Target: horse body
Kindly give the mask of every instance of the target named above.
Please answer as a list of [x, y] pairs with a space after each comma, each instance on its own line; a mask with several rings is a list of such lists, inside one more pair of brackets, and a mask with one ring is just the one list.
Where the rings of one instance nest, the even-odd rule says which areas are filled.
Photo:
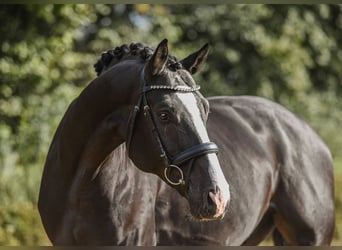
[[262, 98], [247, 96], [215, 97], [209, 98], [211, 110], [207, 125], [211, 139], [217, 143], [222, 152], [219, 156], [223, 171], [231, 187], [231, 204], [226, 215], [221, 221], [201, 222], [186, 219], [186, 202], [177, 198], [177, 192], [170, 196], [171, 190], [165, 187], [165, 191], [158, 194], [156, 210], [158, 211], [156, 224], [158, 228], [159, 244], [196, 244], [255, 245], [261, 242], [272, 231], [276, 232], [274, 237], [277, 244], [308, 245], [326, 245], [331, 243], [334, 226], [334, 204], [332, 159], [329, 151], [322, 141], [308, 125], [296, 117], [290, 112], [279, 105]]
[[[150, 128], [142, 122], [147, 113], [139, 112], [132, 124], [132, 111], [140, 94], [137, 87], [144, 65], [140, 60], [128, 59], [112, 65], [89, 85], [83, 93], [71, 104], [57, 130], [49, 151], [44, 170], [38, 205], [45, 229], [53, 244], [134, 245], [243, 245], [259, 244], [269, 232], [273, 232], [275, 244], [312, 245], [325, 245], [331, 242], [334, 226], [334, 191], [332, 162], [330, 152], [322, 141], [308, 125], [281, 106], [261, 98], [244, 96], [236, 97], [209, 97], [210, 111], [207, 122], [207, 129], [210, 139], [215, 142], [220, 150], [217, 157], [221, 167], [206, 168], [215, 157], [211, 154], [194, 158], [182, 166], [187, 184], [176, 186], [166, 180], [158, 166], [163, 164], [161, 159], [155, 159], [158, 154], [157, 146]], [[202, 64], [204, 48], [182, 61], [193, 74], [200, 65], [192, 66], [192, 61]], [[170, 99], [181, 101], [177, 94], [151, 95], [151, 101], [160, 100], [164, 103]], [[206, 215], [210, 221], [201, 221], [190, 218], [190, 212], [201, 218]], [[225, 216], [220, 215], [225, 198], [229, 202]], [[135, 132], [129, 145], [131, 149], [126, 153], [127, 135]], [[182, 131], [182, 137], [175, 134], [174, 140], [184, 143], [186, 134]], [[155, 63], [163, 60], [163, 48], [153, 54], [160, 57]], [[198, 182], [209, 186], [209, 191], [194, 183], [198, 177]], [[166, 136], [171, 132], [165, 128], [158, 133]], [[198, 141], [189, 142], [181, 150]], [[131, 124], [135, 125], [134, 130], [128, 131]], [[153, 69], [163, 70], [162, 64]], [[204, 102], [197, 97], [197, 103]], [[212, 179], [202, 179], [207, 175]], [[197, 140], [195, 135], [190, 140]], [[225, 185], [225, 178], [230, 185]]]

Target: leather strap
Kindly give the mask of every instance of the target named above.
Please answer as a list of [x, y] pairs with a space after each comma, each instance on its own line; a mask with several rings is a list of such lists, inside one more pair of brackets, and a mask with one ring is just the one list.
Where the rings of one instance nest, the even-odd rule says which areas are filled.
[[172, 164], [177, 165], [179, 165], [189, 160], [200, 156], [206, 154], [214, 153], [217, 154], [219, 150], [216, 144], [212, 142], [206, 142], [208, 143], [203, 143], [192, 147], [180, 153], [173, 157], [172, 162]]
[[[132, 141], [134, 133], [134, 129], [138, 113], [143, 109], [145, 117], [149, 120], [152, 127], [152, 132], [159, 148], [160, 156], [163, 160], [165, 165], [164, 176], [167, 182], [174, 186], [179, 185], [184, 185], [185, 183], [183, 172], [179, 165], [185, 162], [205, 154], [215, 153], [216, 155], [218, 152], [218, 148], [216, 144], [212, 142], [208, 142], [197, 145], [190, 148], [178, 154], [171, 159], [167, 154], [162, 143], [160, 135], [152, 114], [151, 109], [148, 103], [146, 94], [150, 91], [155, 90], [168, 90], [184, 92], [194, 92], [199, 90], [199, 86], [194, 87], [182, 86], [178, 86], [148, 85], [145, 80], [144, 74], [145, 66], [141, 72], [140, 76], [141, 84], [141, 92], [138, 101], [130, 115], [129, 119], [126, 143], [128, 153], [130, 156], [130, 148]], [[178, 182], [171, 181], [168, 175], [168, 169], [175, 168], [180, 173], [180, 178]]]

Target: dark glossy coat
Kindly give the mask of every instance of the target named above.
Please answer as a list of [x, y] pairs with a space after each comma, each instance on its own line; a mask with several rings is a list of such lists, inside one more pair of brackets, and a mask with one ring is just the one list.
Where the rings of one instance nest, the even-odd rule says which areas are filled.
[[[192, 218], [189, 206], [189, 186], [173, 188], [164, 182], [155, 146], [147, 127], [143, 123], [143, 114], [139, 113], [137, 129], [138, 133], [132, 143], [133, 147], [131, 157], [134, 163], [127, 156], [125, 142], [131, 111], [139, 93], [138, 85], [142, 64], [141, 59], [121, 61], [95, 79], [69, 107], [56, 132], [47, 157], [42, 180], [39, 199], [39, 209], [45, 229], [52, 243], [56, 245], [195, 245], [199, 244], [240, 245], [256, 245], [272, 231], [275, 244], [310, 245], [327, 245], [331, 243], [334, 227], [334, 189], [332, 160], [329, 150], [316, 133], [304, 122], [280, 105], [261, 98], [248, 96], [208, 98], [210, 111], [207, 122], [207, 128], [210, 139], [216, 143], [220, 150], [218, 157], [222, 171], [229, 186], [229, 190], [220, 184], [230, 196], [226, 214], [221, 220], [199, 221]], [[202, 49], [180, 62], [191, 73], [195, 73], [205, 60], [207, 48]], [[197, 178], [200, 184], [210, 180], [198, 173], [202, 169], [207, 169], [205, 156], [192, 163], [196, 168], [191, 170], [192, 182]], [[191, 205], [201, 209], [207, 198]], [[162, 49], [159, 60], [164, 56]], [[154, 65], [151, 72], [158, 67]], [[186, 164], [185, 169], [191, 168]]]

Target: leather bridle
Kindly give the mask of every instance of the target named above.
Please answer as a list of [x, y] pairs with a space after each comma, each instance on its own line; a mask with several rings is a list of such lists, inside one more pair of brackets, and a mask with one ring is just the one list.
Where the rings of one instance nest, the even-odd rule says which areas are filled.
[[[156, 85], [147, 85], [144, 72], [145, 68], [144, 66], [140, 74], [141, 90], [138, 101], [135, 106], [130, 116], [128, 128], [128, 133], [126, 143], [128, 154], [130, 153], [130, 147], [132, 139], [135, 122], [137, 115], [140, 111], [141, 107], [143, 107], [144, 113], [145, 118], [151, 123], [152, 127], [152, 132], [154, 136], [160, 151], [160, 156], [163, 160], [165, 165], [164, 174], [165, 180], [170, 184], [174, 186], [185, 185], [185, 181], [183, 172], [179, 165], [203, 155], [213, 153], [218, 154], [218, 148], [216, 144], [212, 142], [207, 142], [196, 145], [189, 148], [177, 154], [173, 157], [168, 156], [164, 147], [162, 143], [161, 138], [152, 113], [151, 108], [148, 103], [147, 98], [147, 93], [153, 91], [158, 91], [169, 90], [177, 92], [195, 92], [199, 90], [200, 86], [193, 87], [180, 85], [176, 86]], [[180, 177], [177, 183], [170, 179], [168, 175], [170, 169], [174, 168], [178, 172]]]

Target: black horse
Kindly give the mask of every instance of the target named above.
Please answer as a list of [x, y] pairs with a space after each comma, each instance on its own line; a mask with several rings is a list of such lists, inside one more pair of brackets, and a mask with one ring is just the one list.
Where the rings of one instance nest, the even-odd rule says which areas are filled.
[[204, 63], [208, 53], [207, 45], [180, 61], [168, 54], [167, 41], [163, 40], [155, 50], [140, 44], [124, 45], [113, 50], [107, 51], [95, 65], [98, 76], [69, 107], [57, 130], [49, 151], [45, 165], [38, 204], [44, 226], [52, 244], [144, 245], [207, 244], [234, 245], [247, 245], [258, 244], [271, 231], [276, 245], [327, 245], [331, 243], [334, 227], [334, 189], [332, 160], [328, 148], [309, 126], [283, 107], [262, 98], [245, 96], [237, 97], [216, 97], [204, 99], [190, 74], [196, 73]]

